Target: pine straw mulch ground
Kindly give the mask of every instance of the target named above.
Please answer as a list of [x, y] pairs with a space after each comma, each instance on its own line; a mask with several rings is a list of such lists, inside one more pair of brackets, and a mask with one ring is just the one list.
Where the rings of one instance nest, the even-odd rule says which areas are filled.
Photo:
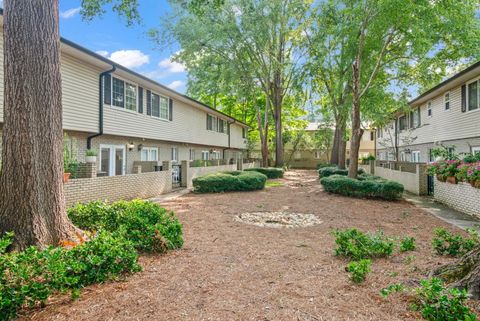
[[[140, 259], [145, 271], [129, 277], [126, 281], [93, 286], [84, 290], [80, 299], [72, 302], [69, 298], [56, 299], [43, 309], [26, 312], [23, 319], [40, 320], [285, 320], [389, 320], [419, 320], [419, 315], [408, 311], [409, 303], [398, 294], [386, 300], [379, 295], [379, 290], [393, 283], [422, 279], [429, 270], [452, 259], [434, 256], [431, 244], [434, 228], [443, 226], [455, 232], [459, 230], [404, 201], [394, 203], [379, 201], [346, 198], [325, 193], [319, 184], [316, 171], [288, 171], [282, 186], [270, 187], [263, 191], [255, 192], [199, 195], [191, 194], [161, 204], [177, 213], [184, 225], [185, 245], [183, 249], [160, 256], [144, 256]], [[353, 285], [344, 269], [347, 261], [333, 256], [334, 245], [332, 229], [356, 227], [365, 231], [383, 230], [388, 236], [415, 236], [418, 250], [374, 261], [372, 272], [363, 284]], [[234, 217], [240, 213], [261, 211], [304, 213], [313, 213], [324, 223], [308, 227], [281, 229], [260, 227], [239, 222]]]

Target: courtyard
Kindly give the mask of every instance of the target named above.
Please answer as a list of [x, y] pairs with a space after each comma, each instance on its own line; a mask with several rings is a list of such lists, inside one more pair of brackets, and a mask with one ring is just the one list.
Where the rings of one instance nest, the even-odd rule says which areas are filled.
[[[406, 201], [391, 202], [348, 198], [327, 193], [322, 190], [316, 171], [297, 170], [286, 172], [285, 178], [276, 180], [263, 191], [213, 194], [189, 194], [160, 203], [166, 208], [175, 212], [184, 226], [184, 248], [161, 255], [143, 255], [140, 260], [143, 270], [122, 282], [114, 282], [86, 287], [79, 299], [72, 301], [69, 296], [55, 297], [45, 309], [29, 311], [20, 316], [21, 320], [302, 320], [418, 320], [420, 316], [409, 309], [410, 302], [397, 293], [385, 300], [378, 291], [391, 284], [401, 282], [414, 285], [432, 269], [453, 259], [434, 255], [431, 244], [434, 227], [444, 227], [453, 232], [463, 233], [454, 227], [417, 208]], [[389, 258], [375, 260], [365, 282], [358, 284], [352, 282], [345, 271], [347, 260], [334, 256], [335, 241], [332, 230], [355, 227], [365, 232], [383, 230], [386, 235], [399, 237], [414, 236], [418, 247], [414, 252], [396, 253]], [[305, 227], [282, 228], [278, 221], [267, 219], [263, 226], [242, 222], [252, 213], [314, 214], [315, 219], [307, 215]]]

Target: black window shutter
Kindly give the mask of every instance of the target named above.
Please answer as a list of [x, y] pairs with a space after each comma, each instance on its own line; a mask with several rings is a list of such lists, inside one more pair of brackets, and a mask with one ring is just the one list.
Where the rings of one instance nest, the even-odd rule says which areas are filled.
[[147, 90], [147, 104], [146, 102], [147, 110], [147, 115], [151, 115], [151, 91], [149, 90]]
[[143, 113], [143, 89], [142, 87], [138, 87], [138, 94], [139, 98], [137, 99], [139, 99], [138, 110], [139, 113]]
[[418, 127], [422, 126], [421, 125], [421, 107], [418, 107]]
[[172, 121], [173, 119], [173, 101], [170, 97], [169, 99], [169, 120]]
[[110, 74], [106, 74], [105, 76], [104, 74], [104, 94], [103, 92], [104, 100], [104, 104], [112, 105], [111, 104], [111, 76]]
[[467, 107], [466, 104], [466, 86], [464, 83], [461, 88], [461, 110], [462, 112], [466, 112]]
[[206, 128], [208, 131], [209, 127], [209, 116], [207, 113], [206, 118]]

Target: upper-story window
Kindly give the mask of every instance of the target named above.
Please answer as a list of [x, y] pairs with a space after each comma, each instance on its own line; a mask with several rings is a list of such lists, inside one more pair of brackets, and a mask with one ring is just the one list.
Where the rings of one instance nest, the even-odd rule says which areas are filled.
[[427, 104], [427, 114], [428, 116], [432, 116], [432, 103], [430, 100]]
[[223, 119], [207, 114], [207, 130], [214, 131], [227, 134], [228, 132], [228, 122]]
[[421, 123], [420, 108], [416, 108], [410, 115], [410, 128], [416, 128], [420, 127]]
[[242, 138], [246, 138], [246, 132], [247, 132], [245, 128], [242, 128]]
[[168, 98], [152, 93], [151, 96], [151, 109], [152, 107], [151, 113], [153, 117], [155, 117], [167, 120], [169, 119], [169, 113]]
[[407, 127], [407, 119], [405, 115], [399, 117], [399, 130], [401, 131], [406, 129]]
[[450, 110], [450, 92], [448, 92], [444, 94], [444, 109], [446, 110]]
[[117, 78], [113, 77], [112, 82], [112, 105], [118, 107], [124, 108], [128, 110], [135, 111], [137, 110], [137, 87], [134, 85]]
[[467, 102], [468, 109], [469, 111], [478, 109], [480, 104], [480, 87], [479, 89], [480, 84], [480, 80], [477, 80], [473, 82], [468, 84], [467, 89], [468, 90], [467, 97], [468, 101]]

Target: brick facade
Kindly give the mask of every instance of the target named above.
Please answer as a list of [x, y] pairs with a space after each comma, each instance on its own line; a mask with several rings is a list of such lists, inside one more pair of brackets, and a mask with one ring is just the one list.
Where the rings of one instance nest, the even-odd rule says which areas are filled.
[[126, 200], [137, 198], [149, 198], [172, 191], [172, 175], [171, 171], [162, 171], [160, 172], [155, 172], [117, 176], [111, 176], [94, 178], [74, 179], [67, 182], [64, 186], [66, 202], [67, 206], [71, 206], [79, 202], [87, 202], [97, 200], [105, 200], [109, 201]]
[[435, 179], [434, 194], [435, 200], [459, 211], [474, 216], [480, 217], [480, 189], [473, 187], [469, 184], [461, 182], [457, 184], [452, 184], [444, 182], [441, 182]]

